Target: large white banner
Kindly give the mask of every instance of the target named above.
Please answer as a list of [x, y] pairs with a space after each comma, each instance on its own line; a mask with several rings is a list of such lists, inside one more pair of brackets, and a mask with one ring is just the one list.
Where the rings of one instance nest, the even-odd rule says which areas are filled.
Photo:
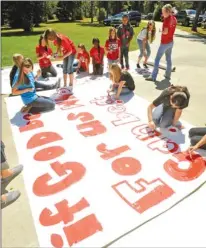
[[[205, 160], [206, 154], [197, 154], [191, 159], [185, 151], [189, 145], [188, 134], [189, 124], [183, 123], [186, 128], [180, 131], [174, 128], [165, 129], [152, 132], [147, 128], [147, 110], [148, 102], [143, 99], [132, 94], [124, 97], [124, 104], [109, 104], [106, 92], [110, 83], [106, 77], [92, 78], [88, 77], [82, 78], [80, 76], [74, 89], [74, 95], [67, 100], [57, 105], [55, 111], [48, 113], [32, 116], [19, 114], [22, 103], [19, 97], [7, 98], [7, 106], [20, 163], [24, 164], [24, 178], [39, 241], [40, 247], [102, 247], [112, 243], [117, 238], [168, 209], [189, 194], [206, 181]], [[41, 95], [52, 95], [51, 91]]]

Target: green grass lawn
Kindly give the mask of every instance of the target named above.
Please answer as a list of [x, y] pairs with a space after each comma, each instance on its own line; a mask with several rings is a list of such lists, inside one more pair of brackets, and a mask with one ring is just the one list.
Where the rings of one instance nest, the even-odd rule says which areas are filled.
[[176, 27], [181, 30], [185, 31], [192, 34], [197, 35], [203, 38], [206, 38], [206, 29], [204, 29], [200, 27], [197, 28], [197, 32], [195, 32], [191, 31], [191, 26], [189, 27], [187, 27], [179, 25]]
[[[68, 36], [77, 46], [79, 42], [80, 43], [84, 43], [88, 51], [92, 46], [92, 38], [97, 37], [99, 38], [102, 46], [104, 46], [106, 40], [108, 36], [108, 31], [109, 27], [102, 26], [97, 23], [92, 24], [84, 21], [84, 22], [67, 23], [51, 22], [46, 24], [42, 23], [39, 28], [34, 28], [33, 32], [29, 33], [26, 33], [21, 30], [10, 30], [12, 29], [6, 30], [2, 30], [2, 67], [12, 65], [12, 56], [14, 53], [18, 53], [22, 54], [26, 57], [30, 57], [33, 61], [33, 62], [37, 62], [35, 52], [35, 48], [38, 43], [39, 37], [47, 28], [52, 28], [59, 32], [64, 34]], [[146, 23], [142, 23], [139, 27], [134, 27], [135, 35], [131, 43], [130, 50], [136, 50], [138, 47], [136, 41], [136, 37], [139, 32]]]

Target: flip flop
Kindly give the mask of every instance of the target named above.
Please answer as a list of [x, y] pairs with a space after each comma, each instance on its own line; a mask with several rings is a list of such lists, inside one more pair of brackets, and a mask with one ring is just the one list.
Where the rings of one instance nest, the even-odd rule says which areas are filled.
[[11, 191], [13, 192], [9, 192], [5, 194], [6, 198], [6, 200], [4, 201], [1, 200], [1, 209], [2, 209], [8, 206], [14, 202], [20, 197], [21, 193], [18, 191]]

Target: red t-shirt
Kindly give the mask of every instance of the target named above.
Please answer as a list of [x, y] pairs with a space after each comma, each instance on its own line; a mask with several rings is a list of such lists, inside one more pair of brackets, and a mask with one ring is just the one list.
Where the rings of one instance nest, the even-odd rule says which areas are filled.
[[163, 24], [163, 29], [161, 30], [164, 30], [164, 28], [168, 28], [168, 33], [167, 35], [163, 35], [162, 33], [161, 40], [161, 44], [167, 44], [173, 41], [173, 38], [177, 23], [176, 17], [172, 15], [170, 15], [170, 16], [164, 19]]
[[92, 57], [96, 64], [103, 64], [104, 50], [103, 46], [102, 48], [101, 46], [100, 49], [93, 47], [92, 49], [91, 47], [90, 53], [90, 57]]
[[80, 62], [80, 67], [82, 67], [85, 71], [87, 69], [86, 64], [86, 60], [88, 60], [88, 64], [90, 62], [90, 58], [88, 52], [84, 51], [84, 52], [81, 53], [81, 52], [78, 53], [77, 58]]
[[[42, 57], [45, 53], [48, 57], [48, 55], [52, 55], [52, 50], [49, 48], [48, 47], [46, 51], [46, 47], [40, 46], [36, 46], [36, 54], [38, 54], [38, 56]], [[51, 66], [51, 61], [50, 59], [45, 57], [45, 58], [40, 59], [39, 62], [39, 66], [42, 68], [46, 68], [50, 66]]]
[[117, 60], [119, 57], [120, 41], [119, 39], [110, 39], [106, 40], [105, 46], [108, 51], [107, 58], [111, 60]]
[[[61, 34], [58, 34], [58, 36], [61, 40], [61, 48], [63, 55], [63, 56], [68, 53], [71, 52], [72, 52], [71, 54], [75, 55], [76, 53], [76, 49], [74, 45], [73, 41], [71, 41], [68, 37]], [[57, 40], [54, 40], [54, 45], [57, 46]]]

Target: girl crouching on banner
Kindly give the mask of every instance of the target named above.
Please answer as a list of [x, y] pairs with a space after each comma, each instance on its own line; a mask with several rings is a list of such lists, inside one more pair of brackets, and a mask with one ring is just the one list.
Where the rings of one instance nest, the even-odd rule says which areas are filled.
[[79, 44], [78, 47], [78, 51], [77, 58], [79, 62], [78, 65], [77, 73], [80, 73], [80, 71], [84, 71], [89, 72], [89, 68], [90, 58], [89, 54], [86, 49], [84, 45], [85, 44]]
[[120, 95], [123, 94], [127, 94], [134, 91], [135, 89], [135, 85], [134, 81], [132, 77], [128, 71], [121, 71], [121, 69], [119, 65], [117, 64], [112, 64], [110, 68], [110, 79], [112, 82], [112, 84], [110, 90], [107, 92], [115, 92], [115, 99], [118, 100]]
[[12, 88], [12, 94], [15, 95], [20, 95], [25, 106], [21, 109], [22, 114], [23, 113], [31, 113], [35, 114], [37, 113], [50, 111], [55, 109], [55, 104], [53, 100], [48, 97], [39, 96], [36, 94], [35, 85], [35, 79], [32, 71], [33, 69], [33, 65], [32, 61], [28, 58], [25, 58], [22, 62], [21, 64], [20, 71], [17, 72], [14, 78]]
[[170, 126], [177, 126], [178, 128], [182, 128], [179, 122], [180, 116], [181, 118], [182, 110], [185, 108], [189, 105], [190, 94], [187, 88], [188, 87], [180, 86], [173, 86], [172, 84], [172, 86], [164, 90], [160, 95], [160, 96], [155, 99], [148, 107], [148, 119], [149, 125], [148, 125], [152, 130], [156, 129], [156, 126], [159, 126], [161, 128], [166, 128]]

